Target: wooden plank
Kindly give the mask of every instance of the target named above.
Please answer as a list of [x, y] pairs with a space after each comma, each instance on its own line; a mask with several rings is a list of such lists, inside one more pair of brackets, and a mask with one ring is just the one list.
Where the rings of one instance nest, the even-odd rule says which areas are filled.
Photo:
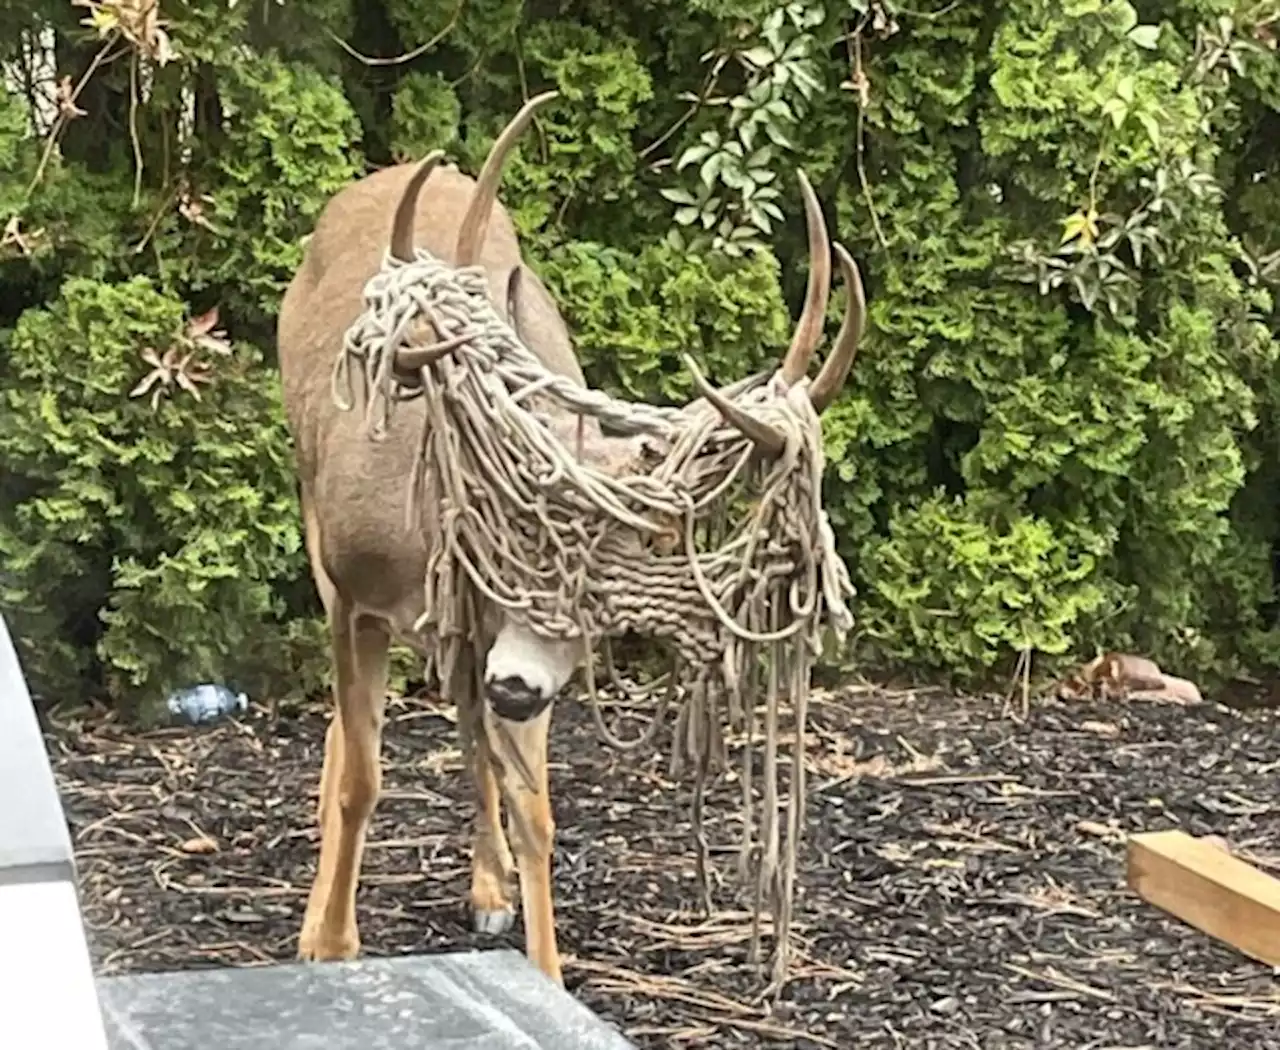
[[1280, 966], [1280, 881], [1228, 853], [1219, 845], [1176, 830], [1133, 835], [1128, 838], [1127, 882], [1142, 899], [1203, 932], [1270, 966]]

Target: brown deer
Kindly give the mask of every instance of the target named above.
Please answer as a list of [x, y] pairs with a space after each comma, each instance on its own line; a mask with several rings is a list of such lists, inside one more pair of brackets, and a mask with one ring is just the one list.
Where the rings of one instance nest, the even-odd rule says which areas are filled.
[[[389, 251], [397, 259], [411, 259], [417, 238], [433, 255], [457, 267], [482, 266], [492, 300], [519, 338], [553, 371], [585, 385], [565, 323], [545, 286], [524, 263], [513, 225], [496, 197], [503, 163], [518, 138], [553, 91], [529, 101], [497, 138], [476, 181], [432, 155], [415, 165], [397, 165], [367, 176], [336, 193], [322, 213], [279, 312], [278, 343], [287, 417], [296, 448], [307, 551], [331, 631], [336, 709], [327, 733], [319, 793], [320, 857], [300, 936], [299, 956], [311, 960], [347, 959], [359, 954], [355, 899], [365, 837], [380, 790], [380, 754], [389, 643], [395, 638], [426, 657], [427, 641], [413, 629], [422, 609], [426, 549], [421, 535], [406, 526], [407, 486], [423, 422], [422, 400], [405, 402], [392, 417], [385, 441], [368, 441], [358, 412], [342, 412], [331, 395], [331, 371], [346, 331], [363, 309], [362, 291]], [[552, 703], [581, 664], [580, 646], [546, 641], [490, 613], [447, 687], [471, 741], [470, 764], [477, 797], [470, 898], [477, 931], [501, 934], [515, 922], [509, 882], [518, 871], [527, 955], [551, 979], [561, 982], [550, 877], [554, 827], [547, 775], [547, 746]], [[811, 261], [803, 314], [776, 380], [790, 386], [803, 380], [820, 337], [830, 288], [831, 246], [814, 193], [802, 176]], [[860, 277], [847, 252], [834, 245], [849, 292], [849, 307], [835, 346], [808, 391], [820, 412], [845, 382], [863, 328], [865, 307]], [[586, 461], [605, 472], [637, 469], [640, 439], [606, 436], [595, 422], [560, 412], [551, 429]], [[776, 431], [743, 413], [699, 378], [699, 388], [730, 423], [746, 432], [766, 455], [777, 453]], [[416, 345], [400, 351], [396, 368], [411, 377], [424, 365]], [[510, 844], [499, 819], [503, 800], [509, 811]]]

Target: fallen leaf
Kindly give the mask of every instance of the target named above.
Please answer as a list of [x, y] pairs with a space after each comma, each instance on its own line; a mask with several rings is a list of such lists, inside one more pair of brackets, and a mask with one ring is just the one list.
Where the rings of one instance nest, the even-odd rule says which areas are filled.
[[1124, 840], [1123, 834], [1118, 828], [1092, 821], [1084, 820], [1076, 823], [1076, 829], [1084, 833], [1100, 838], [1112, 841]]
[[188, 335], [194, 339], [212, 332], [217, 326], [219, 319], [219, 307], [215, 305], [206, 312], [192, 319], [188, 326]]
[[209, 311], [192, 319], [188, 324], [186, 333], [188, 340], [200, 348], [225, 356], [229, 355], [232, 349], [226, 338], [226, 332], [217, 329], [219, 318], [219, 309], [216, 304]]
[[202, 835], [184, 841], [180, 847], [181, 851], [188, 854], [210, 854], [218, 851], [218, 846], [215, 840], [210, 836]]

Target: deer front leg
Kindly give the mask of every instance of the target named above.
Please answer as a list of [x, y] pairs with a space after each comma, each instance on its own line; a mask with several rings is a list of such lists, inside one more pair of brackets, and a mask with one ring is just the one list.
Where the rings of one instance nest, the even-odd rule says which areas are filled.
[[321, 829], [320, 857], [299, 941], [299, 958], [316, 961], [350, 959], [358, 954], [360, 945], [355, 915], [355, 898], [367, 828], [377, 802], [381, 781], [380, 755], [387, 672], [388, 636], [382, 626], [366, 619], [354, 620], [345, 604], [337, 599], [330, 617], [335, 673], [336, 711], [326, 736], [325, 760], [321, 775], [319, 818]]
[[477, 661], [486, 646], [477, 642], [475, 648], [467, 647], [460, 652], [454, 667], [450, 695], [456, 704], [459, 726], [465, 739], [469, 740], [469, 766], [473, 781], [476, 806], [472, 837], [472, 873], [470, 894], [473, 924], [476, 932], [493, 936], [504, 934], [513, 927], [515, 916], [510, 891], [515, 875], [515, 864], [501, 821], [501, 797], [496, 768], [483, 719], [483, 689]]
[[495, 761], [491, 751], [487, 730], [482, 724], [477, 735], [472, 759], [477, 801], [476, 820], [473, 836], [471, 899], [474, 926], [477, 932], [494, 936], [504, 934], [513, 927], [515, 915], [509, 894], [509, 887], [515, 871], [515, 864], [501, 821], [501, 798]]
[[320, 777], [317, 823], [321, 832], [321, 849], [316, 873], [312, 883], [298, 947], [298, 957], [307, 960], [318, 958], [320, 931], [325, 904], [329, 896], [333, 872], [334, 848], [325, 848], [325, 842], [336, 842], [338, 837], [338, 784], [341, 776], [342, 748], [341, 720], [336, 708], [326, 730], [323, 762]]
[[499, 717], [490, 705], [486, 705], [485, 720], [500, 768], [501, 787], [507, 803], [510, 834], [520, 881], [526, 952], [533, 963], [555, 982], [563, 983], [557, 944], [550, 870], [555, 828], [551, 811], [547, 772], [547, 742], [551, 713], [549, 703], [539, 714], [524, 722]]
[[499, 782], [508, 807], [510, 836], [519, 874], [527, 955], [553, 982], [563, 983], [557, 944], [550, 871], [555, 829], [550, 800], [547, 761], [549, 731], [553, 699], [570, 679], [576, 663], [574, 646], [543, 641], [524, 629], [510, 624], [499, 633], [486, 663], [484, 721], [487, 738], [499, 771]]

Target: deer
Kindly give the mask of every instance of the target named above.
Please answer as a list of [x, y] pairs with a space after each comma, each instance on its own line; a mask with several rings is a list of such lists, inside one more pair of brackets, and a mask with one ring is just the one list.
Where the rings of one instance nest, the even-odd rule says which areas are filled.
[[[395, 641], [430, 659], [430, 642], [413, 628], [423, 608], [422, 583], [427, 554], [424, 538], [406, 523], [407, 485], [423, 420], [421, 402], [406, 401], [391, 419], [385, 441], [369, 441], [355, 413], [342, 411], [332, 397], [331, 370], [347, 330], [362, 310], [362, 290], [387, 256], [409, 261], [418, 244], [451, 267], [481, 267], [490, 301], [523, 344], [550, 370], [586, 387], [570, 333], [551, 292], [525, 260], [512, 220], [497, 197], [504, 162], [552, 90], [529, 100], [500, 132], [474, 180], [434, 150], [421, 160], [384, 167], [348, 184], [325, 203], [283, 299], [277, 322], [278, 355], [287, 425], [294, 445], [306, 555], [329, 628], [334, 705], [325, 737], [318, 798], [319, 856], [298, 941], [298, 958], [316, 962], [353, 959], [361, 952], [355, 903], [365, 841], [381, 788], [381, 751], [390, 646]], [[550, 875], [555, 833], [547, 765], [552, 708], [584, 661], [581, 644], [543, 638], [489, 610], [440, 691], [455, 702], [476, 806], [471, 838], [470, 904], [475, 931], [496, 937], [514, 928], [513, 882], [518, 879], [526, 957], [554, 983], [563, 986]], [[802, 313], [774, 381], [789, 389], [802, 382], [819, 414], [831, 403], [847, 378], [864, 327], [865, 299], [858, 269], [842, 245], [830, 243], [818, 199], [801, 171], [810, 266]], [[554, 435], [594, 468], [608, 472], [635, 470], [644, 460], [643, 438], [607, 435], [598, 423], [563, 410], [549, 424]], [[760, 455], [778, 455], [782, 438], [765, 422], [745, 412], [695, 372], [700, 399], [753, 441]], [[811, 384], [806, 375], [821, 335], [830, 289], [833, 248], [849, 294], [844, 320], [831, 351]], [[420, 374], [433, 333], [421, 331], [421, 342], [398, 350], [395, 367], [408, 378]]]

